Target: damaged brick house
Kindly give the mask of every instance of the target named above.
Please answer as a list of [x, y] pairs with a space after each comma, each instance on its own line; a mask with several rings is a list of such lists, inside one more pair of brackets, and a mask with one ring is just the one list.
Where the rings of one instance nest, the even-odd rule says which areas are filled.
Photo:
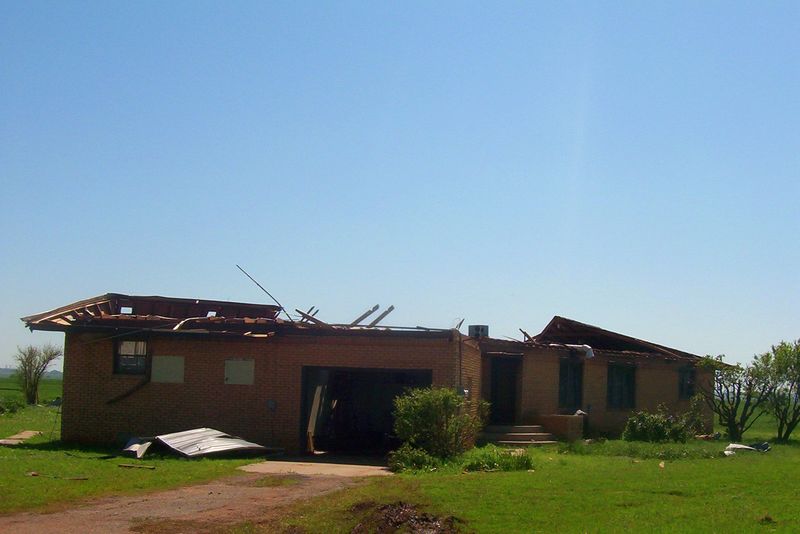
[[[698, 356], [556, 316], [540, 334], [518, 341], [489, 338], [484, 327], [470, 327], [470, 336], [453, 329], [379, 326], [386, 312], [364, 325], [377, 306], [349, 324], [329, 324], [303, 312], [301, 321], [281, 320], [278, 306], [206, 300], [106, 294], [21, 319], [30, 329], [65, 332], [62, 437], [68, 441], [95, 443], [113, 442], [134, 435], [145, 436], [210, 426], [255, 442], [296, 453], [312, 449], [362, 451], [385, 449], [392, 430], [392, 399], [408, 387], [433, 385], [457, 388], [470, 398], [483, 398], [491, 402], [490, 423], [533, 440], [548, 431], [565, 440], [579, 436], [584, 420], [571, 414], [583, 409], [590, 430], [618, 434], [632, 410], [653, 410], [662, 403], [675, 412], [685, 411], [699, 381], [711, 381], [711, 374], [696, 367]], [[541, 425], [543, 429], [519, 425]]]

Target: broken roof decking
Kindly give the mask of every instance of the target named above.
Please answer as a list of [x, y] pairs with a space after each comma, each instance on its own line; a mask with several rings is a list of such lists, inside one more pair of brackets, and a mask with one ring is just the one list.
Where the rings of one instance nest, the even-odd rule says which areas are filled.
[[541, 333], [532, 338], [532, 342], [539, 345], [563, 344], [581, 345], [585, 344], [595, 349], [607, 352], [639, 354], [655, 354], [669, 358], [698, 360], [699, 356], [686, 352], [607, 330], [598, 327], [562, 317], [556, 315], [548, 324]]
[[274, 320], [280, 310], [278, 306], [223, 301], [179, 298], [156, 296], [138, 296], [110, 293], [79, 301], [56, 309], [22, 318], [28, 327], [41, 330], [62, 330], [66, 327], [88, 324], [123, 323], [127, 326], [135, 326], [139, 323], [176, 323], [185, 320], [212, 319], [222, 317], [227, 319], [260, 318], [267, 320]]
[[[267, 337], [278, 334], [341, 336], [357, 335], [443, 338], [456, 335], [454, 330], [421, 327], [377, 326], [376, 320], [368, 325], [357, 324], [368, 312], [351, 324], [329, 324], [296, 309], [303, 319], [292, 322], [277, 318], [281, 308], [273, 305], [154, 296], [137, 296], [111, 293], [76, 302], [56, 309], [21, 318], [31, 330], [64, 331], [74, 329], [141, 331], [176, 334], [205, 334]], [[489, 355], [522, 355], [524, 350], [531, 347], [546, 347], [572, 350], [566, 345], [587, 345], [602, 352], [623, 356], [698, 360], [696, 355], [562, 317], [556, 315], [539, 334], [524, 341], [478, 338], [482, 353]], [[369, 313], [378, 310], [376, 305]]]
[[628, 336], [559, 316], [555, 316], [540, 334], [528, 338], [524, 341], [490, 338], [479, 338], [479, 344], [484, 355], [493, 356], [523, 356], [526, 350], [533, 348], [544, 348], [575, 352], [577, 346], [587, 345], [595, 351], [610, 356], [641, 358], [653, 358], [679, 360], [695, 360], [700, 358], [693, 354]]
[[347, 324], [329, 324], [319, 320], [286, 321], [278, 318], [279, 306], [235, 302], [155, 296], [138, 296], [111, 293], [80, 301], [45, 312], [28, 316], [21, 319], [31, 330], [65, 331], [75, 329], [145, 331], [181, 334], [210, 334], [267, 337], [279, 333], [318, 335], [386, 335], [443, 337], [452, 336], [452, 330], [418, 327], [377, 326], [375, 321], [369, 325]]

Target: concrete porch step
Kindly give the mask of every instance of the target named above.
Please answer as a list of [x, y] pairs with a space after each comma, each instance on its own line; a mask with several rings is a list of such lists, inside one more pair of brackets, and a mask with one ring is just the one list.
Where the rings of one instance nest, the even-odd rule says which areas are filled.
[[507, 446], [522, 447], [540, 446], [558, 444], [558, 441], [553, 440], [533, 441], [517, 441], [504, 440], [493, 442], [497, 445]]
[[552, 434], [544, 431], [542, 425], [491, 425], [486, 427], [479, 437], [479, 441], [486, 443], [492, 443], [507, 446], [526, 446], [557, 443], [556, 437]]
[[543, 432], [543, 428], [542, 425], [488, 425], [482, 430], [486, 433], [498, 433], [521, 432], [527, 432], [536, 433]]
[[484, 432], [481, 436], [484, 440], [493, 442], [506, 441], [532, 442], [537, 441], [553, 441], [555, 438], [552, 434], [544, 432], [518, 432], [492, 433]]

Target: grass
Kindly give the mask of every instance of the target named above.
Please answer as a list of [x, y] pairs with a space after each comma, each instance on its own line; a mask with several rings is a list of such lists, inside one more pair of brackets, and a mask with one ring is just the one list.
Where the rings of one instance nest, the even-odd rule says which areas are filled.
[[[349, 532], [360, 520], [357, 503], [371, 501], [386, 503], [403, 500], [440, 516], [455, 516], [464, 521], [464, 531], [482, 533], [519, 532], [612, 532], [624, 530], [654, 532], [800, 532], [800, 508], [796, 503], [797, 477], [800, 473], [800, 442], [777, 445], [768, 453], [741, 453], [727, 459], [719, 454], [728, 443], [725, 439], [715, 442], [693, 442], [685, 444], [656, 444], [613, 441], [571, 447], [564, 445], [528, 450], [534, 466], [533, 471], [466, 473], [444, 469], [431, 473], [406, 474], [369, 480], [362, 486], [321, 497], [295, 507], [283, 521], [282, 528], [319, 532]], [[745, 444], [774, 438], [775, 428], [771, 420], [762, 417], [746, 435]]]
[[[57, 424], [51, 438], [50, 432], [54, 425], [57, 409], [42, 406], [25, 408], [13, 414], [0, 414], [0, 437], [6, 437], [22, 430], [39, 430], [45, 433], [17, 446], [0, 448], [0, 514], [23, 510], [49, 508], [91, 497], [142, 492], [203, 482], [234, 473], [236, 467], [254, 461], [250, 459], [186, 459], [169, 455], [149, 455], [142, 460], [119, 456], [119, 449], [110, 449], [64, 445], [59, 442], [60, 432]], [[156, 470], [119, 468], [119, 463], [138, 463], [155, 466]], [[88, 480], [69, 480], [70, 477], [88, 477]], [[37, 472], [40, 476], [27, 476], [31, 472]]]
[[[62, 380], [57, 380], [48, 379], [40, 381], [39, 392], [40, 402], [44, 404], [56, 398], [62, 396]], [[23, 394], [15, 378], [11, 377], [0, 377], [0, 399], [4, 398], [9, 399], [16, 399], [22, 401], [24, 400]]]

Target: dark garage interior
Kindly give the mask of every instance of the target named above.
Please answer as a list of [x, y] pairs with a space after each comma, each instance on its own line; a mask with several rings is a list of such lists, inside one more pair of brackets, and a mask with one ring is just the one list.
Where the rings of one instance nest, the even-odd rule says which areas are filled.
[[384, 453], [397, 444], [393, 436], [393, 399], [410, 388], [431, 386], [432, 382], [432, 372], [427, 370], [303, 367], [303, 413], [301, 433], [304, 449], [308, 452], [371, 453]]

